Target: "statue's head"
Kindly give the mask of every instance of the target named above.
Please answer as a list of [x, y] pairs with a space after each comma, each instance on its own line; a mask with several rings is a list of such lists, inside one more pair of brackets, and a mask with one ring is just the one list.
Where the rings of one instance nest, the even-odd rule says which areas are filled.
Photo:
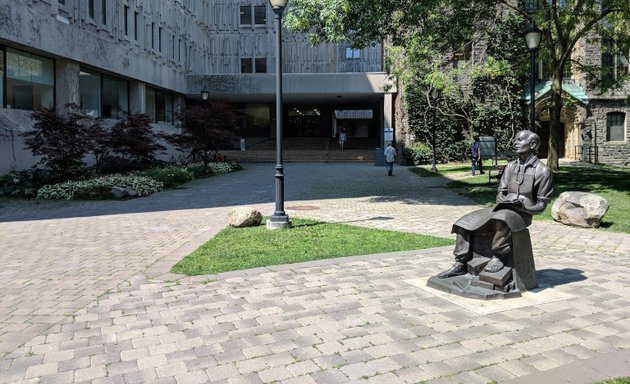
[[523, 156], [537, 153], [537, 151], [540, 145], [540, 139], [539, 135], [529, 130], [523, 130], [518, 132], [515, 138], [514, 143], [515, 148], [517, 155]]

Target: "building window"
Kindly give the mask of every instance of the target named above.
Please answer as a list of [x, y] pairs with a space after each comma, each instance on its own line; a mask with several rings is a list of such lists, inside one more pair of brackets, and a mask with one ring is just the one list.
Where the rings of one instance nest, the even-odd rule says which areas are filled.
[[101, 13], [102, 23], [103, 25], [107, 25], [107, 0], [101, 0]]
[[471, 41], [462, 43], [459, 47], [454, 48], [453, 53], [453, 63], [455, 68], [459, 68], [462, 65], [471, 60], [472, 56], [472, 50], [473, 42]]
[[266, 6], [254, 6], [254, 19], [255, 25], [265, 25], [266, 23]]
[[7, 48], [6, 53], [6, 102], [7, 108], [11, 108], [32, 110], [41, 107], [51, 107], [54, 103], [54, 61], [40, 56]]
[[240, 6], [240, 23], [242, 26], [261, 25], [266, 25], [266, 6], [247, 6]]
[[[545, 0], [522, 0], [523, 2], [523, 7], [526, 12], [532, 12], [543, 9]], [[557, 3], [557, 7], [560, 8], [564, 8], [566, 5], [566, 0], [558, 0]], [[552, 3], [548, 0], [548, 3], [550, 4]]]
[[253, 69], [252, 60], [251, 58], [241, 58], [241, 73], [253, 73]]
[[155, 47], [155, 22], [152, 22], [151, 25], [151, 47], [154, 51]]
[[241, 73], [267, 73], [267, 62], [266, 58], [254, 58], [256, 59], [248, 58], [241, 58]]
[[625, 141], [625, 113], [617, 112], [613, 112], [607, 114], [607, 123], [606, 125], [607, 129], [606, 133], [607, 137], [607, 141]]
[[171, 58], [174, 62], [175, 60], [175, 35], [172, 35], [171, 38]]
[[124, 10], [123, 15], [124, 21], [123, 19], [124, 31], [124, 35], [127, 36], [128, 36], [128, 30], [129, 24], [128, 26], [129, 7], [126, 5], [124, 5]]
[[155, 122], [170, 123], [174, 123], [173, 110], [173, 100], [174, 98], [172, 93], [148, 87], [146, 89], [146, 114]]
[[129, 85], [127, 80], [117, 78], [105, 75], [82, 68], [79, 75], [80, 107], [83, 113], [96, 117], [105, 117], [122, 118], [129, 112]]
[[139, 18], [139, 14], [138, 12], [134, 12], [134, 40], [138, 41], [138, 32]]
[[81, 69], [79, 76], [80, 102], [80, 107], [82, 112], [93, 117], [97, 117], [101, 115], [100, 111], [101, 105], [101, 79], [99, 74], [86, 70]]
[[4, 72], [4, 52], [2, 48], [0, 48], [0, 108], [4, 106]]
[[159, 52], [162, 52], [162, 45], [163, 29], [164, 28], [160, 27], [158, 29], [158, 48]]
[[252, 23], [251, 7], [249, 6], [240, 6], [240, 24], [243, 25], [251, 25]]
[[88, 0], [88, 16], [92, 19], [96, 18], [95, 17], [95, 13], [94, 0]]
[[256, 58], [255, 61], [255, 72], [258, 73], [267, 73], [267, 62], [266, 58]]
[[361, 49], [347, 48], [345, 50], [345, 58], [348, 59], [360, 59], [361, 57]]
[[129, 112], [129, 87], [128, 82], [129, 81], [105, 75], [102, 75], [102, 117], [109, 117], [122, 118]]
[[629, 67], [627, 56], [619, 52], [618, 48], [614, 41], [610, 39], [604, 39], [602, 42], [602, 53], [601, 57], [602, 73], [602, 79], [604, 80], [615, 81], [620, 79], [624, 75], [628, 73]]

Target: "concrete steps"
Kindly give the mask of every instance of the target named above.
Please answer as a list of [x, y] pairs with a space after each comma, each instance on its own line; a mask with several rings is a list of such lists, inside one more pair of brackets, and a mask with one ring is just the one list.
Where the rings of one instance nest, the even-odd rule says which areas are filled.
[[[288, 150], [283, 150], [283, 162], [320, 162], [324, 163], [329, 162], [369, 162], [373, 163], [375, 160], [375, 150], [340, 150], [336, 149], [322, 150], [300, 150], [290, 149]], [[261, 150], [249, 149], [244, 151], [236, 150], [223, 150], [219, 152], [223, 154], [230, 160], [240, 162], [276, 162], [276, 154], [275, 150]]]
[[[340, 151], [337, 143], [325, 137], [323, 138], [283, 138], [283, 162], [369, 162], [374, 163], [375, 159], [375, 146], [378, 139], [364, 138], [357, 138], [349, 141], [347, 144], [349, 148]], [[275, 139], [272, 138], [251, 146], [244, 151], [238, 150], [220, 150], [222, 154], [226, 155], [228, 159], [240, 162], [276, 162]]]

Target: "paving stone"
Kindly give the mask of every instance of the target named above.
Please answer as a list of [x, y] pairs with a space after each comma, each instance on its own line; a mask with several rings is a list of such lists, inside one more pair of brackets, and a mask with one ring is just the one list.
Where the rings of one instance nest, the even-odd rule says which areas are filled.
[[[0, 311], [0, 382], [61, 382], [78, 373], [77, 382], [110, 383], [263, 382], [263, 377], [290, 383], [331, 382], [399, 382], [470, 383], [544, 377], [545, 382], [556, 382], [564, 367], [588, 362], [630, 347], [629, 300], [617, 290], [630, 277], [630, 235], [572, 228], [555, 223], [535, 221], [530, 228], [543, 293], [564, 293], [569, 299], [527, 305], [523, 308], [482, 315], [407, 282], [433, 275], [450, 265], [452, 247], [382, 255], [361, 256], [187, 278], [169, 273], [169, 268], [224, 227], [228, 207], [250, 200], [262, 211], [272, 211], [273, 203], [249, 192], [259, 188], [273, 195], [273, 185], [253, 181], [267, 179], [268, 165], [249, 165], [241, 172], [193, 182], [183, 190], [172, 190], [125, 202], [41, 202], [42, 206], [4, 207], [0, 215], [0, 238], [11, 259], [0, 258], [7, 273], [19, 272], [0, 282], [5, 306]], [[452, 238], [450, 231], [453, 220], [479, 207], [449, 190], [433, 187], [445, 184], [444, 178], [421, 178], [401, 170], [388, 184], [372, 182], [383, 175], [376, 167], [353, 164], [286, 164], [291, 171], [291, 188], [287, 188], [287, 206], [314, 205], [308, 217]], [[627, 360], [611, 359], [615, 365], [598, 365], [612, 374], [630, 365]], [[616, 272], [610, 273], [610, 259], [616, 260]], [[290, 215], [299, 217], [302, 212], [287, 208]]]

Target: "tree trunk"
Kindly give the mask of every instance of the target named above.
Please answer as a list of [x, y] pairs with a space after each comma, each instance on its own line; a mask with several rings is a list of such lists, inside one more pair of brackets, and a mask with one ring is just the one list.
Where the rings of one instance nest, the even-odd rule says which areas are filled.
[[552, 81], [551, 93], [549, 137], [547, 161], [548, 167], [553, 171], [557, 171], [559, 168], [558, 149], [561, 141], [560, 138], [560, 133], [561, 121], [560, 121], [562, 105], [562, 74], [554, 73]]

